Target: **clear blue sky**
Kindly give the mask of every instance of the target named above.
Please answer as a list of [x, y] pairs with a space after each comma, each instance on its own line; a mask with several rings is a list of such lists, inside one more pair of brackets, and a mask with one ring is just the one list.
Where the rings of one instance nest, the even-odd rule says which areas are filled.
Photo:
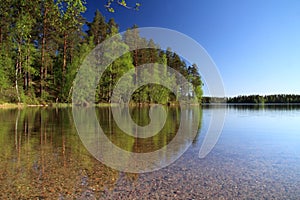
[[[124, 31], [129, 27], [136, 23], [139, 27], [162, 27], [172, 29], [184, 33], [199, 42], [208, 52], [216, 64], [223, 79], [226, 95], [229, 96], [255, 94], [300, 94], [300, 0], [171, 0], [139, 0], [142, 5], [139, 12], [129, 10], [116, 6], [116, 13], [110, 13], [104, 10], [104, 1], [98, 0], [87, 0], [87, 13], [84, 14], [88, 21], [92, 20], [94, 12], [98, 8], [107, 19], [113, 17], [120, 27], [120, 31]], [[133, 0], [127, 0], [128, 4], [135, 3]]]

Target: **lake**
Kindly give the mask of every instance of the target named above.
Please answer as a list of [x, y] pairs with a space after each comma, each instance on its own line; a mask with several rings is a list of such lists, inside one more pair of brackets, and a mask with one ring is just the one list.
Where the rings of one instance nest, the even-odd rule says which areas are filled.
[[[300, 106], [285, 105], [275, 106], [228, 105], [219, 107], [203, 106], [199, 111], [200, 120], [196, 137], [191, 141], [191, 145], [181, 157], [167, 167], [152, 172], [142, 173], [134, 173], [122, 172], [102, 164], [89, 153], [83, 144], [76, 130], [73, 120], [72, 109], [68, 108], [44, 108], [0, 109], [0, 199], [300, 199]], [[150, 138], [136, 138], [126, 135], [117, 127], [109, 107], [105, 107], [96, 108], [98, 120], [106, 135], [115, 145], [129, 152], [136, 152], [140, 153], [156, 151], [172, 141], [180, 125], [180, 117], [184, 113], [175, 107], [167, 107], [167, 120], [162, 130], [156, 135]], [[209, 127], [213, 109], [218, 109], [226, 112], [224, 127], [218, 141], [211, 152], [204, 158], [199, 159], [199, 151]], [[134, 121], [141, 126], [146, 125], [150, 122], [148, 115], [149, 108], [131, 108], [130, 113]], [[191, 121], [192, 114], [186, 119]]]

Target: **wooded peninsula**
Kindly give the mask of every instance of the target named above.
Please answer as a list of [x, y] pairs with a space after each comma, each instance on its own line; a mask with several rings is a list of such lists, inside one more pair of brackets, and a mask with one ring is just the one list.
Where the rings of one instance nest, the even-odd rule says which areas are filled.
[[[0, 103], [48, 104], [53, 103], [71, 103], [72, 87], [78, 69], [86, 56], [100, 43], [119, 32], [118, 25], [113, 18], [108, 20], [97, 10], [92, 21], [88, 22], [82, 15], [87, 10], [83, 0], [52, 0], [14, 1], [2, 0], [0, 6]], [[114, 86], [123, 74], [130, 70], [147, 63], [156, 63], [171, 67], [183, 75], [195, 92], [187, 92], [188, 98], [198, 97], [201, 101], [202, 93], [202, 83], [196, 64], [188, 64], [177, 54], [170, 49], [161, 50], [155, 41], [141, 37], [135, 24], [130, 30], [123, 34], [118, 45], [127, 46], [131, 44], [141, 44], [149, 48], [132, 51], [118, 58], [108, 67], [102, 76], [97, 87], [95, 103], [109, 103]], [[162, 85], [151, 84], [140, 87], [133, 95], [131, 102], [160, 103], [164, 104], [177, 101], [176, 95]], [[151, 78], [162, 75], [148, 72]], [[165, 81], [171, 81], [171, 77]], [[176, 88], [180, 92], [182, 88]]]

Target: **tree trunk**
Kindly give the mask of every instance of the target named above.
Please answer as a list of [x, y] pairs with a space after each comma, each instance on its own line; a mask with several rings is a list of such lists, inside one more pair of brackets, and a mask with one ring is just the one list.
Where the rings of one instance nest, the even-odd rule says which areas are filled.
[[16, 64], [15, 77], [15, 86], [17, 94], [18, 102], [19, 104], [21, 102], [20, 97], [18, 86], [18, 76], [19, 66], [19, 62], [18, 60]]
[[29, 71], [30, 65], [30, 46], [27, 47], [26, 58], [26, 68], [24, 68], [24, 90], [27, 91], [28, 91], [29, 85], [29, 75], [30, 71], [29, 73], [30, 69]]
[[[24, 92], [26, 92], [28, 88], [27, 76], [27, 72], [28, 73], [26, 68], [24, 68], [23, 81], [23, 86]], [[27, 61], [26, 62], [27, 64]]]
[[43, 83], [44, 79], [43, 75], [44, 71], [43, 73], [44, 69], [44, 49], [45, 39], [43, 36], [42, 43], [41, 56], [41, 60], [40, 75], [40, 96], [42, 96], [43, 90]]
[[66, 73], [67, 57], [67, 34], [65, 31], [64, 35], [64, 39], [63, 52], [63, 70], [62, 68], [63, 76], [63, 83], [65, 78]]
[[138, 64], [138, 59], [137, 58], [138, 54], [138, 50], [134, 50], [134, 59], [135, 73], [135, 82], [137, 85], [138, 77], [138, 68], [137, 70]]
[[46, 28], [47, 18], [47, 13], [48, 11], [46, 7], [45, 10], [43, 21], [43, 33], [42, 44], [41, 55], [41, 59], [40, 76], [40, 96], [42, 96], [43, 90], [44, 77], [45, 59], [45, 52], [46, 36], [46, 32], [47, 26]]
[[19, 58], [18, 58], [16, 63], [15, 78], [15, 86], [17, 94], [18, 102], [19, 104], [21, 101], [19, 92], [18, 83], [18, 75], [21, 70], [21, 51], [20, 46], [18, 46], [18, 50]]
[[[27, 83], [27, 89], [30, 89], [31, 85], [31, 75], [30, 70], [27, 70], [27, 75], [26, 79]], [[30, 52], [31, 54], [30, 48], [28, 48], [27, 55], [27, 62], [28, 64], [27, 64], [29, 68], [29, 64], [31, 62], [29, 62], [31, 58]]]

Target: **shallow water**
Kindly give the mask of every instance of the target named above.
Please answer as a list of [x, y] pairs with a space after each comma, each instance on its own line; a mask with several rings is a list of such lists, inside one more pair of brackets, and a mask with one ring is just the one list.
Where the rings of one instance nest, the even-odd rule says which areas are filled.
[[[168, 167], [153, 172], [138, 174], [120, 172], [104, 165], [91, 156], [82, 143], [75, 129], [71, 109], [33, 108], [0, 110], [0, 199], [298, 199], [300, 195], [300, 106], [284, 106], [259, 107], [251, 106], [224, 106], [216, 109], [225, 109], [227, 113], [222, 133], [214, 149], [203, 159], [198, 158], [199, 151], [209, 125], [213, 108], [205, 107], [200, 111], [201, 121], [197, 135], [189, 149], [176, 161]], [[112, 142], [127, 151], [140, 152], [147, 152], [156, 150], [167, 144], [174, 138], [179, 126], [179, 121], [181, 113], [178, 108], [168, 108], [168, 117], [164, 129], [157, 135], [150, 139], [134, 139], [123, 134], [117, 127], [108, 108], [97, 108], [97, 115], [103, 129]], [[130, 110], [134, 120], [141, 125], [149, 124], [148, 108]]]

